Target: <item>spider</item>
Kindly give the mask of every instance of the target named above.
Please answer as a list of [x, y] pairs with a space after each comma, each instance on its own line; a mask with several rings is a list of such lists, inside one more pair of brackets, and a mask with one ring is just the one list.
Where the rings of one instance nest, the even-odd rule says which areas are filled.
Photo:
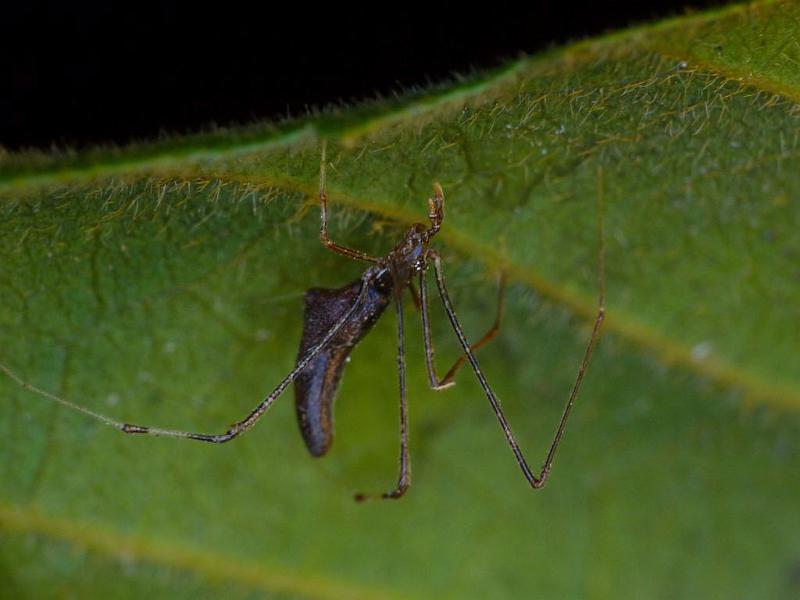
[[[396, 500], [404, 495], [411, 483], [408, 419], [405, 379], [403, 292], [408, 288], [421, 311], [427, 371], [431, 389], [440, 390], [452, 387], [455, 374], [465, 362], [469, 363], [492, 408], [523, 475], [532, 488], [542, 488], [549, 478], [554, 457], [579, 391], [604, 319], [605, 276], [602, 206], [598, 195], [599, 263], [599, 296], [596, 317], [577, 375], [542, 467], [537, 474], [531, 470], [514, 436], [500, 404], [476, 358], [475, 351], [497, 334], [503, 302], [502, 281], [496, 323], [476, 344], [469, 344], [447, 291], [440, 254], [430, 246], [431, 239], [440, 231], [444, 220], [444, 195], [441, 185], [434, 183], [432, 197], [428, 199], [428, 224], [414, 223], [406, 232], [402, 239], [386, 256], [378, 257], [336, 243], [328, 236], [328, 203], [325, 185], [326, 147], [323, 142], [319, 194], [321, 210], [320, 241], [332, 252], [370, 264], [358, 280], [337, 289], [312, 288], [306, 291], [302, 338], [295, 366], [276, 387], [243, 419], [234, 423], [223, 433], [213, 434], [167, 429], [121, 422], [60, 397], [25, 381], [1, 363], [0, 370], [25, 389], [89, 416], [124, 433], [176, 437], [212, 443], [223, 443], [233, 440], [251, 428], [294, 381], [296, 407], [301, 433], [312, 456], [320, 457], [327, 453], [333, 438], [333, 404], [344, 366], [351, 351], [370, 330], [393, 301], [397, 319], [400, 420], [400, 447], [399, 476], [393, 489], [378, 496]], [[464, 354], [443, 377], [439, 378], [435, 367], [429, 315], [426, 275], [432, 265], [439, 297]], [[359, 493], [354, 496], [359, 501], [375, 496]], [[419, 288], [418, 294], [412, 282], [416, 277]]]

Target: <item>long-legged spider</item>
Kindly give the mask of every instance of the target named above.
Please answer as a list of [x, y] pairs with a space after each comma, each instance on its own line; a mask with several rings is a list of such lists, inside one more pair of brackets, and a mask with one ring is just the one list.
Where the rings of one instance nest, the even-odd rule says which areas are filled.
[[[400, 242], [385, 257], [375, 257], [333, 242], [328, 235], [328, 210], [325, 186], [325, 148], [323, 144], [320, 180], [321, 228], [319, 237], [325, 246], [338, 254], [370, 264], [359, 279], [339, 289], [310, 288], [305, 295], [304, 329], [295, 367], [247, 416], [219, 434], [197, 433], [121, 422], [48, 392], [25, 381], [9, 368], [0, 363], [0, 370], [22, 387], [93, 418], [124, 433], [175, 437], [214, 443], [224, 443], [234, 439], [252, 427], [291, 383], [295, 383], [297, 413], [303, 438], [312, 456], [323, 456], [328, 450], [333, 439], [332, 411], [335, 394], [348, 356], [358, 342], [366, 335], [393, 300], [397, 316], [400, 411], [400, 471], [396, 486], [382, 498], [401, 498], [410, 485], [409, 438], [405, 378], [404, 325], [402, 297], [404, 290], [410, 289], [421, 309], [427, 370], [430, 386], [437, 391], [451, 387], [456, 371], [468, 361], [493, 410], [519, 466], [531, 487], [540, 488], [548, 481], [554, 457], [581, 385], [603, 322], [605, 290], [602, 205], [598, 204], [599, 254], [599, 296], [597, 314], [578, 372], [541, 470], [536, 474], [530, 469], [498, 401], [475, 357], [475, 350], [497, 334], [502, 306], [502, 286], [495, 324], [479, 342], [471, 345], [466, 338], [448, 294], [439, 253], [428, 244], [439, 231], [444, 219], [444, 198], [441, 186], [434, 183], [434, 194], [428, 201], [430, 226], [416, 223], [409, 228]], [[431, 264], [444, 309], [464, 353], [442, 379], [438, 376], [434, 364], [429, 315], [426, 274]], [[419, 287], [418, 298], [412, 283], [416, 276]], [[367, 499], [369, 495], [355, 494], [358, 500]]]

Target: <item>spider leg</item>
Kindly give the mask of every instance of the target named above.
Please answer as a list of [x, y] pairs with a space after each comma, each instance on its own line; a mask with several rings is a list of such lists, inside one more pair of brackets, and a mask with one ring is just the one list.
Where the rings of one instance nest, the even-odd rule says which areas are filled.
[[[411, 471], [409, 449], [408, 415], [406, 394], [405, 373], [404, 330], [404, 323], [402, 301], [401, 295], [397, 292], [395, 299], [398, 333], [398, 351], [397, 358], [399, 382], [400, 408], [400, 472], [394, 489], [381, 495], [382, 499], [399, 499], [404, 495], [411, 483]], [[376, 496], [357, 492], [355, 499], [360, 502]]]
[[[435, 368], [432, 338], [428, 313], [427, 290], [425, 272], [420, 272], [420, 302], [422, 314], [426, 362], [430, 386], [434, 390], [438, 391], [446, 389], [455, 385], [454, 377], [459, 369], [467, 360], [466, 355], [461, 355], [446, 373], [444, 377], [439, 378]], [[506, 277], [502, 272], [498, 286], [498, 293], [497, 310], [494, 323], [481, 339], [469, 346], [473, 353], [496, 337], [501, 326], [505, 303]]]
[[325, 185], [326, 148], [327, 144], [323, 141], [320, 171], [320, 187], [319, 191], [321, 214], [320, 241], [330, 250], [341, 255], [357, 260], [373, 263], [378, 263], [379, 259], [361, 251], [352, 249], [341, 245], [331, 240], [328, 234], [328, 211], [327, 196]]
[[231, 425], [225, 433], [217, 434], [199, 433], [126, 423], [116, 420], [58, 396], [31, 384], [25, 381], [9, 368], [0, 363], [0, 370], [23, 388], [97, 420], [106, 425], [128, 434], [141, 434], [182, 438], [214, 443], [225, 443], [237, 437], [252, 427], [297, 376], [326, 346], [353, 315], [366, 296], [368, 289], [365, 273], [360, 290], [348, 311], [338, 320], [317, 345], [311, 348], [297, 363], [290, 373], [243, 419]]
[[[592, 330], [574, 383], [564, 408], [552, 442], [546, 455], [544, 463], [538, 474], [532, 472], [515, 438], [498, 399], [489, 385], [465, 336], [451, 303], [446, 287], [440, 257], [435, 251], [429, 251], [429, 255], [433, 260], [434, 270], [438, 290], [448, 317], [465, 355], [473, 370], [495, 414], [518, 464], [530, 486], [535, 489], [543, 487], [549, 477], [554, 458], [585, 375], [605, 317], [605, 258], [601, 184], [601, 173], [598, 173], [598, 219], [599, 245], [599, 293], [597, 310]], [[423, 319], [427, 320], [426, 311], [423, 310]], [[426, 347], [430, 336], [426, 332]], [[428, 372], [434, 376], [431, 365]], [[421, 295], [425, 299], [424, 286]], [[423, 299], [423, 309], [426, 305]]]

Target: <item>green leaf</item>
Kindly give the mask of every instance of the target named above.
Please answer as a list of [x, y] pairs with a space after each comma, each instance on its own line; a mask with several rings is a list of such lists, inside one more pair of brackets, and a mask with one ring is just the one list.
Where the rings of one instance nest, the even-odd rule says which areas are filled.
[[[370, 253], [387, 253], [409, 222], [424, 219], [432, 182], [441, 181], [447, 197], [447, 218], [437, 242], [457, 309], [471, 339], [478, 338], [494, 317], [496, 274], [504, 268], [512, 279], [502, 335], [478, 355], [533, 466], [540, 464], [580, 362], [598, 295], [596, 212], [602, 196], [607, 261], [607, 322], [546, 489], [528, 490], [476, 381], [465, 368], [455, 388], [438, 394], [427, 390], [420, 327], [410, 303], [407, 312], [408, 377], [414, 486], [402, 501], [355, 504], [353, 491], [387, 491], [395, 481], [398, 441], [394, 322], [387, 316], [355, 351], [339, 393], [334, 449], [323, 461], [309, 458], [297, 431], [291, 393], [279, 400], [250, 434], [224, 446], [125, 436], [0, 378], [2, 461], [0, 484], [0, 579], [4, 593], [17, 597], [110, 596], [344, 598], [537, 597], [796, 597], [799, 590], [800, 290], [800, 75], [800, 7], [789, 2], [763, 2], [659, 23], [521, 61], [499, 72], [413, 97], [292, 122], [83, 154], [3, 156], [0, 176], [0, 362], [34, 385], [126, 421], [217, 433], [244, 415], [292, 368], [299, 342], [303, 290], [313, 286], [338, 287], [356, 278], [363, 266], [326, 251], [318, 243], [316, 194], [321, 139], [327, 139], [333, 237]], [[432, 315], [440, 368], [458, 355], [454, 337], [439, 306]]]

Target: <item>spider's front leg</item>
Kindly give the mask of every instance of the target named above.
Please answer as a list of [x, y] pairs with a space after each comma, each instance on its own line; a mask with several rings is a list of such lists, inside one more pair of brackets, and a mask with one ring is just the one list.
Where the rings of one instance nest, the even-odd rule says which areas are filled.
[[379, 259], [364, 252], [343, 246], [331, 240], [328, 234], [328, 209], [327, 196], [325, 184], [326, 168], [326, 150], [327, 144], [323, 142], [320, 170], [320, 186], [319, 191], [321, 214], [320, 241], [330, 250], [341, 255], [357, 260], [373, 263], [378, 263]]

